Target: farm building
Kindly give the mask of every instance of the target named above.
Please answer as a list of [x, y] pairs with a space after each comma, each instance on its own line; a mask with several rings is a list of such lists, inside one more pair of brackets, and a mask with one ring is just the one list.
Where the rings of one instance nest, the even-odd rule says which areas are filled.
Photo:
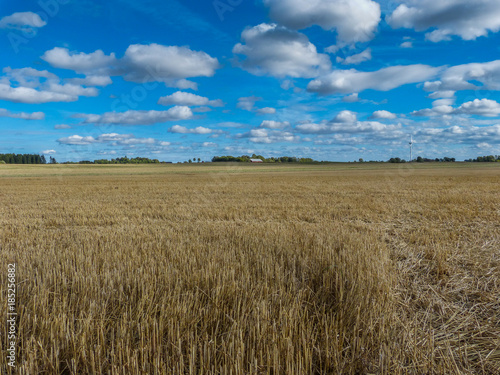
[[253, 163], [263, 163], [263, 160], [259, 159], [250, 159], [250, 162]]

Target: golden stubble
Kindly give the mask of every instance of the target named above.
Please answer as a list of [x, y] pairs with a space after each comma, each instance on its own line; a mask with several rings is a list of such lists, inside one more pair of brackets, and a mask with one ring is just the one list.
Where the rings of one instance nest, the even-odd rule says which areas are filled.
[[[0, 168], [0, 258], [2, 262], [1, 287], [5, 294], [7, 262], [17, 262], [19, 326], [18, 374], [497, 374], [500, 370], [500, 237], [499, 168], [393, 166], [360, 164], [323, 166], [241, 166], [237, 165], [147, 166], [53, 166]], [[0, 358], [1, 373], [9, 373], [4, 354]], [[7, 304], [2, 303], [0, 314], [5, 317]]]

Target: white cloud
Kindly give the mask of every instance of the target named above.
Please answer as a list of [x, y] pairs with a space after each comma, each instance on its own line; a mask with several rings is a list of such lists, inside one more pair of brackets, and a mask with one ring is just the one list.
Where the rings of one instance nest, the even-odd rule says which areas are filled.
[[308, 91], [325, 95], [332, 94], [341, 94], [358, 93], [367, 89], [372, 89], [382, 91], [388, 91], [403, 85], [411, 83], [416, 83], [425, 81], [437, 75], [441, 69], [426, 65], [416, 64], [418, 65], [396, 66], [385, 68], [372, 72], [362, 72], [354, 69], [346, 70], [336, 70], [310, 82], [307, 87]]
[[286, 121], [283, 122], [270, 120], [265, 120], [261, 123], [260, 127], [262, 128], [273, 129], [284, 129], [290, 127], [290, 123]]
[[130, 134], [106, 133], [108, 134], [102, 134], [97, 137], [74, 135], [67, 137], [61, 138], [57, 140], [60, 144], [69, 145], [78, 145], [103, 144], [107, 144], [113, 146], [123, 146], [146, 145], [168, 146], [171, 143], [159, 141], [153, 138], [136, 138], [134, 135]]
[[57, 47], [47, 51], [40, 57], [54, 67], [64, 69], [73, 70], [78, 73], [91, 73], [100, 72], [110, 74], [112, 67], [117, 65], [117, 61], [114, 53], [107, 55], [101, 50], [96, 50], [95, 52], [87, 54], [82, 52], [81, 53], [71, 52], [66, 48]]
[[338, 63], [342, 63], [344, 65], [357, 65], [363, 62], [368, 61], [372, 59], [371, 50], [372, 49], [368, 48], [367, 49], [358, 54], [352, 55], [345, 58], [345, 59], [339, 56], [336, 60]]
[[359, 100], [359, 98], [358, 93], [353, 93], [353, 94], [345, 96], [342, 99], [343, 102], [351, 103], [358, 102]]
[[424, 116], [422, 117], [439, 116], [448, 115], [452, 113], [454, 110], [451, 106], [436, 106], [431, 109], [424, 109], [412, 112], [411, 114], [414, 116]]
[[247, 138], [253, 143], [258, 143], [267, 144], [283, 142], [299, 142], [301, 138], [288, 131], [276, 130], [270, 130], [262, 128], [251, 129], [248, 133], [240, 134], [237, 136], [240, 138]]
[[500, 103], [493, 100], [485, 99], [475, 99], [474, 101], [470, 101], [463, 104], [456, 110], [456, 113], [460, 114], [477, 115], [489, 117], [495, 117], [500, 115]]
[[51, 155], [56, 154], [56, 151], [52, 149], [48, 150], [45, 150], [41, 152], [42, 154], [47, 155]]
[[123, 75], [125, 80], [140, 83], [157, 81], [166, 83], [170, 86], [182, 89], [197, 89], [196, 83], [185, 79], [192, 77], [211, 77], [220, 66], [218, 60], [201, 51], [194, 51], [186, 47], [166, 46], [153, 43], [147, 45], [135, 44], [128, 47], [123, 58], [117, 59], [114, 53], [106, 55], [101, 49], [91, 53], [71, 52], [67, 49], [58, 47], [45, 52], [42, 58], [54, 67], [72, 70], [76, 72], [90, 75], [111, 76]]
[[356, 113], [346, 110], [339, 112], [334, 119], [333, 122], [340, 123], [353, 123], [357, 121], [357, 117]]
[[57, 124], [59, 125], [55, 125], [54, 128], [55, 129], [69, 129], [72, 127], [66, 124]]
[[403, 48], [413, 48], [413, 43], [411, 41], [407, 41], [402, 43], [401, 43], [400, 47]]
[[264, 4], [270, 8], [270, 15], [272, 19], [289, 28], [297, 30], [307, 28], [313, 25], [318, 25], [326, 30], [336, 30], [338, 35], [338, 41], [345, 43], [351, 43], [368, 41], [372, 39], [381, 18], [380, 6], [377, 2], [370, 0], [264, 0]]
[[492, 143], [500, 144], [500, 125], [484, 126], [461, 126], [453, 125], [453, 126], [442, 128], [424, 128], [417, 131], [414, 137], [418, 138], [420, 143], [443, 143], [464, 144], [477, 145], [483, 143], [493, 144]]
[[253, 111], [255, 104], [257, 101], [261, 101], [262, 99], [261, 97], [251, 96], [249, 97], [242, 97], [238, 99], [237, 108], [239, 108], [248, 111]]
[[98, 96], [98, 89], [91, 87], [85, 87], [72, 83], [61, 83], [59, 77], [45, 70], [41, 71], [32, 68], [12, 69], [8, 67], [3, 69], [5, 75], [0, 78], [0, 99], [21, 103], [38, 104], [50, 102], [70, 102], [78, 100], [78, 96]]
[[4, 109], [0, 108], [0, 117], [6, 117], [19, 119], [30, 120], [41, 120], [45, 119], [45, 114], [42, 112], [35, 112], [31, 113], [21, 112], [12, 112], [6, 109]]
[[108, 112], [101, 115], [93, 114], [80, 114], [75, 117], [85, 118], [83, 123], [104, 124], [138, 125], [148, 125], [170, 121], [185, 120], [190, 118], [194, 115], [189, 107], [181, 106], [177, 106], [170, 108], [166, 111], [157, 111], [151, 110], [147, 111], [129, 110], [125, 112]]
[[206, 106], [202, 106], [200, 107], [196, 107], [192, 109], [193, 112], [200, 113], [211, 112], [213, 109], [210, 107]]
[[92, 87], [83, 87], [79, 85], [73, 84], [71, 83], [61, 84], [54, 82], [47, 82], [45, 86], [46, 90], [54, 93], [58, 93], [65, 94], [72, 97], [87, 96], [97, 96], [99, 92], [96, 88]]
[[443, 91], [437, 91], [433, 93], [431, 93], [428, 97], [432, 99], [447, 98], [453, 98], [455, 95], [455, 91], [451, 90], [445, 90]]
[[274, 114], [276, 113], [276, 109], [271, 107], [263, 107], [265, 108], [260, 108], [256, 110], [257, 114], [265, 115], [266, 114]]
[[23, 87], [12, 87], [8, 85], [0, 83], [0, 100], [6, 100], [20, 103], [37, 104], [51, 102], [70, 102], [78, 100], [78, 96], [66, 95], [68, 94], [57, 93], [46, 91], [39, 91], [35, 89], [31, 88]]
[[[500, 60], [496, 60], [491, 62], [481, 63], [472, 63], [454, 66], [451, 67], [445, 70], [438, 81], [425, 82], [424, 87], [425, 91], [448, 91], [471, 90], [481, 90], [485, 89], [494, 90], [500, 90]], [[477, 85], [478, 81], [481, 85]]]
[[442, 98], [440, 99], [434, 100], [432, 104], [434, 106], [432, 107], [450, 106], [454, 104], [455, 102], [455, 98]]
[[60, 143], [60, 144], [73, 145], [89, 145], [97, 142], [97, 141], [94, 137], [90, 136], [85, 136], [85, 137], [78, 135], [72, 135], [72, 136], [61, 138], [56, 141]]
[[33, 30], [30, 28], [40, 28], [46, 25], [46, 22], [42, 20], [38, 14], [31, 12], [18, 12], [9, 16], [3, 17], [0, 21], [0, 29], [24, 29]]
[[202, 127], [200, 126], [193, 129], [190, 129], [186, 127], [177, 125], [173, 125], [168, 131], [172, 133], [189, 134], [209, 134], [213, 132], [213, 130], [208, 128]]
[[104, 87], [113, 83], [110, 77], [108, 76], [93, 75], [89, 75], [84, 78], [76, 78], [68, 79], [67, 81], [74, 84], [88, 86], [97, 86]]
[[198, 90], [198, 87], [197, 83], [186, 79], [181, 79], [177, 80], [172, 83], [167, 82], [169, 86], [184, 90], [189, 89], [196, 91]]
[[465, 40], [474, 40], [481, 36], [487, 36], [489, 31], [496, 32], [500, 31], [500, 2], [497, 0], [483, 0], [471, 3], [471, 0], [403, 0], [403, 4], [399, 5], [394, 11], [386, 20], [394, 28], [409, 28], [418, 31], [423, 31], [435, 28], [435, 30], [426, 34], [426, 39], [436, 42], [446, 40], [450, 40], [453, 35], [459, 36]]
[[174, 105], [197, 106], [204, 106], [221, 107], [224, 105], [221, 99], [213, 100], [209, 100], [208, 98], [186, 92], [178, 91], [170, 95], [162, 97], [158, 100], [158, 104], [165, 105]]
[[305, 35], [274, 24], [263, 24], [244, 30], [242, 34], [242, 38], [245, 44], [237, 43], [233, 49], [233, 53], [239, 55], [244, 55], [244, 60], [237, 62], [242, 68], [256, 75], [270, 75], [276, 77], [296, 77], [311, 78], [329, 70], [331, 63], [327, 55], [318, 53], [316, 47], [311, 43]]
[[434, 102], [432, 109], [424, 109], [412, 112], [412, 115], [417, 116], [430, 116], [428, 117], [447, 115], [475, 115], [487, 117], [496, 117], [500, 115], [500, 103], [493, 100], [485, 99], [477, 99], [464, 103], [456, 109], [452, 107], [453, 100], [447, 99], [441, 99]]
[[124, 78], [127, 80], [140, 83], [144, 82], [178, 80], [185, 83], [184, 79], [191, 77], [210, 77], [214, 75], [216, 69], [221, 68], [218, 60], [201, 51], [194, 51], [186, 47], [170, 46], [165, 46], [153, 43], [148, 45], [131, 45], [127, 48], [123, 62], [125, 63], [127, 72]]
[[396, 119], [397, 117], [396, 115], [388, 111], [384, 110], [377, 110], [379, 111], [375, 111], [370, 117], [370, 119]]
[[242, 97], [238, 99], [237, 108], [243, 109], [243, 110], [252, 112], [253, 111], [260, 115], [272, 114], [276, 114], [276, 109], [271, 107], [257, 108], [255, 108], [255, 103], [263, 100], [263, 98], [254, 96], [249, 96], [251, 97]]
[[294, 82], [291, 80], [287, 80], [289, 79], [285, 80], [280, 84], [280, 87], [285, 90], [289, 90], [289, 89], [294, 87]]
[[390, 138], [398, 136], [401, 131], [401, 125], [386, 125], [379, 122], [373, 121], [338, 122], [336, 120], [329, 122], [324, 121], [318, 124], [314, 123], [308, 123], [296, 125], [295, 130], [303, 134], [335, 134], [339, 135], [346, 134], [368, 134], [375, 135], [380, 138]]
[[305, 124], [300, 124], [295, 127], [296, 130], [301, 133], [306, 134], [316, 134], [327, 133], [329, 132], [329, 128], [327, 124], [325, 123], [318, 124], [314, 123], [303, 123]]
[[203, 142], [202, 147], [217, 147], [218, 145], [216, 143], [212, 142]]

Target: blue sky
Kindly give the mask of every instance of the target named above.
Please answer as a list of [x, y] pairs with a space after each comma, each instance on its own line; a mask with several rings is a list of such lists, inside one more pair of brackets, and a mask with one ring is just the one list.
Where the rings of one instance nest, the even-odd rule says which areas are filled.
[[377, 1], [371, 0], [178, 0], [160, 1], [28, 0], [0, 3], [0, 153], [41, 153], [54, 156], [58, 161], [143, 156], [174, 162], [195, 158], [209, 160], [215, 155], [261, 154], [268, 157], [286, 155], [336, 161], [386, 160], [392, 157], [408, 158], [410, 135], [414, 140], [414, 156], [433, 157], [451, 156], [461, 160], [480, 155], [497, 154], [500, 141], [500, 1], [422, 0]]

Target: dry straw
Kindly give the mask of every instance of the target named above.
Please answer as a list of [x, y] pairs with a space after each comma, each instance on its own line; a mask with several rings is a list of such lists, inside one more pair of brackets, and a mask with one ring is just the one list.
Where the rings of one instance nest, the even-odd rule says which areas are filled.
[[[18, 307], [20, 314], [17, 374], [475, 374], [497, 374], [500, 370], [500, 239], [498, 191], [499, 168], [416, 168], [404, 175], [386, 166], [317, 166], [303, 167], [247, 166], [234, 169], [218, 166], [67, 166], [62, 179], [58, 177], [63, 166], [13, 167], [0, 170], [0, 259], [4, 265], [15, 260], [18, 265]], [[1, 372], [9, 374], [5, 354], [0, 357]], [[0, 275], [3, 292], [6, 285], [6, 269]], [[5, 321], [2, 317], [0, 330], [5, 331]], [[0, 315], [6, 317], [6, 302]]]

